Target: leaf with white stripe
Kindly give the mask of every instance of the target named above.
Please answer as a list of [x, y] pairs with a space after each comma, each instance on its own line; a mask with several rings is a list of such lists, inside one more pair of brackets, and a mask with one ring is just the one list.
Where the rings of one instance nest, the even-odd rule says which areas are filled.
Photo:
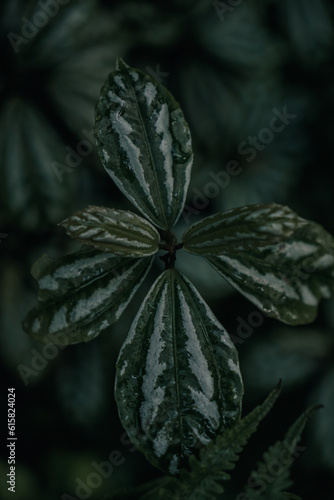
[[334, 238], [320, 225], [301, 218], [287, 207], [274, 204], [265, 205], [257, 204], [234, 209], [208, 217], [190, 227], [183, 235], [184, 248], [189, 252], [205, 256], [211, 265], [237, 289], [267, 315], [289, 324], [305, 324], [313, 321], [316, 316], [319, 301], [323, 298], [328, 298], [334, 290]]
[[88, 248], [78, 252], [56, 260], [44, 255], [37, 260], [32, 267], [31, 274], [38, 282], [39, 287], [38, 296], [39, 304], [29, 312], [23, 323], [23, 328], [31, 337], [44, 343], [64, 345], [90, 341], [118, 319], [130, 301], [145, 277], [151, 265], [152, 257], [134, 258], [129, 257], [123, 258]]
[[96, 137], [99, 154], [105, 169], [119, 188], [137, 208], [154, 224], [163, 229], [168, 229], [174, 225], [182, 212], [189, 183], [193, 157], [190, 132], [179, 105], [167, 89], [150, 76], [136, 69], [131, 68], [119, 58], [115, 71], [109, 75], [102, 89], [96, 109]]
[[218, 434], [239, 420], [243, 390], [237, 352], [227, 333], [192, 284], [176, 269], [168, 269], [156, 280], [139, 310], [121, 350], [117, 363], [115, 394], [121, 421], [131, 440], [147, 457], [153, 464], [169, 474], [177, 474], [181, 466], [185, 464], [187, 456], [206, 445]]
[[59, 224], [64, 226], [68, 235], [80, 241], [84, 244], [89, 245], [103, 251], [112, 253], [116, 255], [139, 257], [151, 255], [159, 249], [160, 236], [156, 229], [147, 221], [141, 217], [129, 211], [112, 209], [94, 206], [89, 206], [85, 209], [77, 212]]
[[209, 216], [190, 226], [184, 233], [182, 238], [185, 250], [200, 255], [215, 255], [223, 253], [233, 254], [242, 251], [251, 251], [259, 246], [263, 246], [278, 243], [292, 235], [295, 230], [306, 222], [287, 207], [272, 203], [274, 204], [260, 204], [248, 205], [232, 209]]

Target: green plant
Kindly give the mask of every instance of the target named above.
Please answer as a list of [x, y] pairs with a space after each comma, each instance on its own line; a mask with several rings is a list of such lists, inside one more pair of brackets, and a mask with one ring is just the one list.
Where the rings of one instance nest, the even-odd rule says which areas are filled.
[[[81, 251], [56, 260], [44, 255], [32, 266], [32, 274], [39, 284], [38, 305], [26, 316], [23, 327], [34, 339], [65, 345], [89, 341], [118, 319], [149, 271], [155, 254], [160, 250], [167, 252], [161, 257], [166, 268], [152, 286], [136, 315], [117, 360], [115, 392], [120, 418], [132, 441], [156, 467], [171, 475], [181, 474], [179, 479], [162, 478], [157, 486], [149, 484], [141, 498], [151, 498], [152, 493], [177, 498], [213, 498], [224, 491], [217, 481], [224, 480], [249, 436], [272, 404], [278, 393], [274, 391], [262, 406], [240, 421], [243, 388], [236, 350], [229, 336], [192, 284], [175, 266], [177, 254], [181, 249], [206, 258], [213, 267], [261, 310], [263, 314], [290, 324], [308, 323], [315, 318], [319, 300], [330, 295], [334, 288], [334, 238], [320, 226], [300, 217], [287, 207], [274, 204], [244, 206], [204, 218], [186, 229], [180, 244], [171, 230], [182, 213], [189, 183], [193, 157], [190, 133], [179, 105], [165, 88], [150, 76], [128, 66], [119, 59], [116, 70], [110, 74], [102, 90], [96, 110], [96, 139], [102, 163], [112, 179], [142, 215], [123, 210], [91, 206], [74, 214], [61, 223], [69, 235], [83, 244]], [[287, 480], [290, 461], [270, 492], [271, 499], [288, 498], [281, 493], [290, 484]], [[315, 409], [310, 409], [299, 419], [286, 438], [294, 448], [307, 418]], [[280, 450], [276, 444], [264, 458], [264, 462]], [[248, 490], [244, 493], [252, 499], [257, 494]], [[189, 456], [190, 473], [185, 470]], [[200, 450], [199, 458], [192, 457]]]

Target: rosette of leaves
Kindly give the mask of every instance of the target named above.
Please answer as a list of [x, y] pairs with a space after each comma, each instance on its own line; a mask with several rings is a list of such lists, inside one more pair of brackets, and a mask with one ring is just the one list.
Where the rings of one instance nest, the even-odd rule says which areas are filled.
[[188, 227], [179, 244], [172, 230], [184, 208], [193, 157], [190, 132], [179, 105], [165, 87], [146, 74], [130, 67], [119, 58], [115, 71], [109, 75], [102, 89], [96, 109], [96, 139], [101, 160], [108, 174], [141, 215], [129, 211], [94, 206], [78, 211], [61, 223], [69, 235], [84, 244], [80, 252], [55, 260], [44, 255], [32, 266], [32, 274], [39, 284], [39, 304], [25, 317], [24, 328], [34, 339], [66, 345], [90, 340], [118, 319], [149, 271], [154, 255], [162, 249], [165, 269], [153, 284], [136, 315], [117, 360], [115, 393], [121, 420], [131, 439], [153, 464], [168, 474], [177, 475], [189, 455], [206, 445], [239, 421], [243, 389], [236, 350], [227, 333], [193, 285], [175, 266], [177, 252], [182, 248], [191, 253], [202, 256], [235, 287], [268, 315], [291, 324], [309, 322], [314, 318], [320, 297], [328, 297], [334, 286], [334, 240], [322, 227], [301, 218], [287, 207], [272, 204], [247, 206], [210, 216]]

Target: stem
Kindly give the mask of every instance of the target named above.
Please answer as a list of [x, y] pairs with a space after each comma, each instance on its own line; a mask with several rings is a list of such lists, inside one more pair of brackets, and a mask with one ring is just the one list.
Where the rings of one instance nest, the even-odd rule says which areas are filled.
[[184, 244], [182, 243], [178, 244], [176, 237], [170, 230], [160, 232], [161, 236], [166, 243], [159, 243], [159, 249], [165, 250], [168, 252], [159, 258], [165, 263], [165, 270], [170, 269], [175, 267], [176, 255], [176, 251], [182, 248]]
[[175, 263], [176, 257], [175, 253], [172, 253], [168, 252], [168, 253], [162, 256], [160, 256], [160, 258], [165, 264], [165, 270], [167, 270], [175, 267]]
[[169, 228], [168, 230], [164, 231], [161, 232], [161, 235], [164, 241], [170, 246], [174, 246], [177, 242], [176, 236], [173, 234]]

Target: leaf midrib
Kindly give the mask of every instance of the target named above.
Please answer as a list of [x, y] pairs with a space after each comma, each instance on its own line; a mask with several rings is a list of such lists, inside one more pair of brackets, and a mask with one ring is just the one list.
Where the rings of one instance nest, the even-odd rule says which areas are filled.
[[183, 426], [184, 428], [183, 418], [181, 410], [181, 401], [180, 390], [179, 377], [177, 345], [176, 322], [175, 299], [175, 271], [172, 270], [168, 271], [170, 274], [171, 296], [171, 312], [172, 334], [173, 349], [174, 371], [176, 394], [176, 400], [178, 416], [178, 420], [180, 433], [180, 441], [181, 449], [184, 450], [184, 437]]
[[[158, 195], [158, 199], [160, 214], [163, 219], [164, 229], [168, 229], [168, 225], [162, 201], [160, 194], [159, 184], [155, 167], [155, 163], [153, 159], [153, 155], [148, 138], [144, 120], [143, 119], [136, 95], [136, 93], [131, 80], [128, 76], [128, 72], [124, 72], [125, 78], [129, 86], [129, 89], [133, 99], [137, 112], [141, 127], [144, 137], [144, 141], [147, 152], [152, 166], [152, 170], [154, 182], [154, 187]], [[154, 220], [160, 222], [158, 218], [150, 211], [151, 217], [153, 216]], [[159, 226], [161, 224], [156, 224]]]

